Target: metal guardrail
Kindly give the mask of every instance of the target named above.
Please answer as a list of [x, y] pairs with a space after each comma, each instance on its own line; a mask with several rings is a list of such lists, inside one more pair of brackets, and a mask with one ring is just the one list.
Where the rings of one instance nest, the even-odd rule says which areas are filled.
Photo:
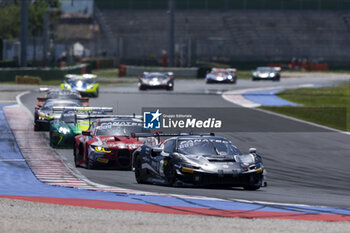
[[[211, 10], [236, 9], [262, 9], [262, 10], [266, 9], [274, 10], [278, 9], [301, 10], [350, 10], [350, 1], [346, 0], [194, 0], [176, 0], [175, 5], [176, 9], [184, 10], [199, 9]], [[146, 9], [168, 9], [168, 1], [164, 0], [97, 0], [96, 5], [101, 9], [127, 9], [131, 10]]]

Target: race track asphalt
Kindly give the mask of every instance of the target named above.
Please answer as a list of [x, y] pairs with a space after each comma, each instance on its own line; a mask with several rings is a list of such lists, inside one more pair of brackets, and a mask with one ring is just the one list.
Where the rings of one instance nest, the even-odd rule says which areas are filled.
[[[244, 191], [239, 188], [224, 189], [210, 188], [176, 188], [154, 185], [141, 185], [136, 183], [133, 172], [129, 171], [103, 170], [87, 170], [83, 168], [77, 168], [77, 171], [92, 181], [103, 184], [131, 189], [155, 192], [213, 197], [230, 200], [237, 199], [256, 201], [320, 205], [350, 208], [350, 172], [349, 168], [350, 160], [350, 136], [315, 126], [280, 117], [252, 109], [246, 109], [240, 108], [240, 114], [232, 116], [232, 121], [237, 123], [240, 127], [238, 131], [218, 134], [227, 137], [245, 153], [251, 147], [255, 147], [262, 156], [268, 172], [268, 187], [255, 191]], [[252, 82], [248, 80], [239, 80], [237, 85], [205, 85], [202, 80], [176, 80], [174, 93], [160, 90], [144, 91], [139, 91], [135, 85], [108, 86], [101, 87], [99, 98], [90, 99], [90, 106], [111, 106], [117, 109], [114, 113], [122, 114], [141, 113], [141, 107], [208, 107], [212, 108], [225, 107], [239, 107], [225, 100], [221, 96], [222, 91], [261, 87], [288, 87], [304, 84], [327, 84], [345, 80], [318, 78], [291, 78], [276, 82]], [[37, 97], [41, 94], [35, 91], [22, 96], [21, 100], [28, 109], [33, 112]], [[70, 167], [74, 167], [72, 150], [66, 149], [55, 150]]]

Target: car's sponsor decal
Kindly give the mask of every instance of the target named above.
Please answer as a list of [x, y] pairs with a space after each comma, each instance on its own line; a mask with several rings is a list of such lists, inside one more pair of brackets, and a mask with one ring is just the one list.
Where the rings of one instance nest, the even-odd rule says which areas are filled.
[[225, 140], [217, 139], [190, 139], [188, 140], [184, 140], [180, 141], [180, 143], [178, 147], [180, 149], [192, 147], [196, 144], [206, 142], [211, 142], [222, 143], [229, 144], [230, 142]]
[[116, 122], [101, 123], [101, 125], [96, 128], [99, 129], [109, 129], [113, 127], [127, 127], [138, 126], [142, 127], [142, 123], [138, 122], [128, 121], [114, 121]]

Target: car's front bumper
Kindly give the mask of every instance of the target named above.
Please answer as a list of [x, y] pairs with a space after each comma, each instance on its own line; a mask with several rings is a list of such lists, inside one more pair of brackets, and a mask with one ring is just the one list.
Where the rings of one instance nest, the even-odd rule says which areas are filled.
[[107, 167], [114, 167], [121, 170], [129, 170], [131, 169], [132, 157], [133, 150], [125, 149], [113, 149], [111, 153], [101, 153], [103, 152], [90, 151], [89, 156], [90, 161], [93, 161], [94, 165], [98, 166]]
[[50, 144], [55, 147], [60, 148], [73, 148], [75, 138], [76, 134], [71, 133], [67, 134], [64, 134], [56, 132], [50, 132]]
[[258, 183], [263, 179], [263, 173], [261, 169], [261, 172], [252, 171], [248, 172], [237, 172], [233, 171], [229, 172], [225, 172], [211, 173], [194, 171], [193, 173], [183, 172], [177, 172], [177, 177], [180, 182], [183, 182], [184, 185], [203, 186], [210, 186], [212, 185], [232, 187], [241, 187]]
[[170, 85], [169, 83], [163, 84], [153, 85], [142, 83], [140, 83], [139, 86], [140, 88], [155, 89], [165, 89], [170, 88], [174, 85], [172, 84]]
[[275, 80], [279, 78], [278, 76], [272, 76], [274, 77], [269, 76], [265, 77], [267, 76], [253, 76], [251, 77], [255, 80]]
[[216, 80], [218, 79], [212, 79], [208, 78], [210, 79], [206, 79], [207, 83], [234, 83], [236, 82], [236, 78], [230, 79]]

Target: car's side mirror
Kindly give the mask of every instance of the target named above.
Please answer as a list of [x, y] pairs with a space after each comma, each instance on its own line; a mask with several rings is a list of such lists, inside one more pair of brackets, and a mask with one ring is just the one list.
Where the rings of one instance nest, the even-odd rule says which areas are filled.
[[253, 154], [257, 152], [257, 149], [255, 148], [250, 148], [249, 151], [249, 153]]
[[85, 130], [87, 131], [82, 131], [82, 135], [87, 136], [91, 136], [91, 131], [89, 130]]
[[164, 150], [162, 148], [158, 147], [154, 147], [153, 149], [152, 147], [151, 154], [153, 157], [160, 155], [160, 153]]

